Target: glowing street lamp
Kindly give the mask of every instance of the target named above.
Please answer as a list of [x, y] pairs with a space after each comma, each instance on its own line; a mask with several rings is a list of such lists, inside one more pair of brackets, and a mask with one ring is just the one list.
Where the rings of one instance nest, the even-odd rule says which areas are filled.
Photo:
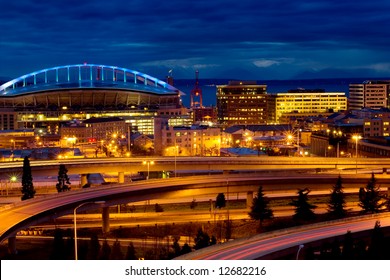
[[357, 173], [357, 166], [358, 150], [358, 140], [362, 138], [360, 135], [353, 135], [352, 138], [353, 139], [356, 141], [355, 148], [356, 146], [356, 151], [355, 155], [356, 159], [356, 175]]
[[74, 208], [73, 214], [74, 218], [74, 238], [75, 260], [78, 260], [78, 256], [77, 239], [77, 230], [76, 223], [77, 209], [78, 209], [83, 206], [89, 204], [103, 204], [106, 202], [104, 201], [93, 201], [91, 202], [87, 202], [81, 203], [81, 204]]
[[143, 161], [143, 165], [147, 165], [147, 180], [149, 179], [150, 171], [150, 165], [153, 165], [154, 163], [154, 161], [146, 160], [148, 161]]
[[175, 145], [175, 149], [174, 154], [175, 152], [174, 157], [174, 166], [175, 168], [174, 177], [178, 176], [177, 175], [177, 159], [178, 147], [179, 146]]
[[13, 150], [15, 150], [15, 141], [16, 140], [12, 139], [10, 140], [11, 144], [12, 142]]
[[299, 255], [300, 251], [304, 248], [304, 245], [302, 244], [300, 245], [299, 245], [296, 257], [296, 260], [299, 260]]

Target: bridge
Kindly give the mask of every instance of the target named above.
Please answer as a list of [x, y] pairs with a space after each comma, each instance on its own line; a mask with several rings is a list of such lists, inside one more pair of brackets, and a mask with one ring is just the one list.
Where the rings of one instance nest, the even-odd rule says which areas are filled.
[[175, 259], [190, 260], [190, 259], [213, 260], [240, 260], [271, 259], [280, 258], [287, 254], [298, 258], [298, 251], [304, 244], [317, 243], [323, 240], [330, 239], [338, 236], [342, 238], [349, 230], [354, 234], [359, 233], [361, 234], [366, 231], [373, 229], [376, 222], [380, 221], [381, 227], [390, 227], [390, 213], [383, 213], [331, 221], [313, 224], [289, 229], [285, 229], [257, 235], [247, 238], [239, 239], [213, 246], [207, 247], [179, 257]]
[[[31, 199], [7, 206], [0, 211], [0, 243], [7, 238], [10, 251], [15, 251], [16, 245], [16, 234], [20, 231], [31, 226], [39, 224], [73, 212], [76, 207], [85, 202], [105, 201], [102, 217], [102, 225], [104, 233], [109, 231], [109, 214], [108, 207], [114, 205], [153, 199], [169, 198], [194, 197], [205, 194], [213, 194], [223, 192], [247, 194], [247, 206], [252, 205], [253, 194], [261, 183], [266, 193], [284, 193], [309, 184], [312, 190], [329, 190], [334, 183], [338, 174], [326, 175], [319, 174], [290, 176], [280, 178], [273, 176], [255, 175], [251, 176], [238, 174], [229, 176], [223, 175], [186, 177], [145, 181], [123, 184], [118, 184], [86, 189], [82, 189]], [[358, 189], [359, 185], [366, 183], [370, 175], [363, 175], [359, 174], [343, 177], [346, 188]], [[378, 178], [378, 183], [390, 185], [390, 180], [386, 175]], [[91, 203], [84, 206], [84, 210], [103, 206]]]
[[[265, 172], [274, 170], [285, 171], [291, 174], [291, 172], [320, 172], [324, 170], [332, 170], [337, 173], [358, 173], [359, 170], [379, 170], [386, 173], [390, 166], [390, 159], [364, 158], [333, 158], [311, 157], [269, 157], [267, 156], [263, 157], [158, 157], [136, 158], [99, 158], [85, 159], [38, 161], [30, 161], [33, 177], [41, 175], [50, 176], [56, 176], [58, 173], [58, 168], [59, 164], [65, 164], [68, 170], [68, 174], [81, 174], [81, 185], [87, 184], [87, 174], [94, 173], [114, 173], [118, 174], [118, 183], [124, 183], [126, 173], [148, 172], [155, 172], [170, 171], [173, 175], [177, 172], [200, 173], [223, 173], [227, 174], [231, 173], [248, 171], [249, 172]], [[22, 162], [8, 162], [0, 164], [0, 178], [6, 179], [9, 174], [22, 171]], [[142, 162], [145, 161], [154, 161], [153, 165], [143, 165]]]

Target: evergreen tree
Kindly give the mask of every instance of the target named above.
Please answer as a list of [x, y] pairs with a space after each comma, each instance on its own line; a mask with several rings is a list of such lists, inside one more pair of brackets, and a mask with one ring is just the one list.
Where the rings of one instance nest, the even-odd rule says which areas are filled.
[[60, 164], [59, 168], [58, 177], [58, 182], [56, 185], [57, 191], [60, 192], [69, 191], [70, 189], [70, 183], [71, 185], [69, 178], [67, 174], [68, 171], [64, 164]]
[[336, 237], [332, 244], [331, 243], [330, 259], [333, 260], [337, 260], [341, 259], [341, 246], [339, 241]]
[[334, 184], [333, 189], [331, 193], [330, 198], [328, 205], [328, 210], [329, 214], [333, 216], [338, 218], [343, 217], [346, 215], [345, 204], [346, 206], [344, 191], [343, 193], [342, 179], [340, 175], [339, 176], [335, 185]]
[[163, 212], [164, 210], [162, 206], [160, 204], [156, 203], [155, 206], [155, 212]]
[[251, 206], [251, 211], [248, 213], [251, 218], [259, 221], [259, 228], [261, 228], [262, 224], [265, 219], [272, 219], [273, 217], [273, 211], [269, 206], [269, 201], [265, 196], [263, 191], [262, 186], [260, 186]]
[[119, 241], [117, 239], [114, 243], [112, 248], [111, 259], [116, 260], [122, 260], [123, 258], [123, 254], [121, 250], [121, 246]]
[[94, 260], [98, 259], [100, 248], [101, 247], [100, 244], [97, 234], [93, 234], [90, 239], [89, 246], [89, 254], [88, 259]]
[[88, 256], [89, 246], [89, 241], [82, 239], [80, 240], [78, 240], [78, 259], [81, 260], [86, 260]]
[[376, 180], [373, 172], [371, 178], [365, 188], [360, 188], [359, 193], [359, 201], [360, 201], [358, 205], [362, 208], [362, 212], [365, 213], [376, 213], [380, 212], [382, 208], [385, 204], [382, 200], [382, 196], [381, 196], [379, 187], [376, 186]]
[[216, 198], [215, 207], [220, 209], [221, 208], [225, 207], [226, 206], [226, 202], [225, 195], [223, 193], [219, 193]]
[[100, 256], [100, 260], [109, 260], [111, 252], [111, 248], [107, 241], [108, 240], [104, 240], [103, 244], [102, 244]]
[[138, 258], [136, 257], [135, 250], [133, 243], [134, 242], [130, 242], [127, 248], [126, 259], [127, 260], [137, 260]]
[[306, 220], [315, 218], [315, 214], [313, 211], [317, 206], [313, 205], [308, 202], [308, 195], [310, 192], [310, 190], [306, 188], [305, 189], [301, 189], [297, 191], [298, 196], [297, 200], [294, 200], [289, 204], [295, 207], [295, 213], [293, 216], [294, 219], [301, 220]]
[[172, 247], [173, 249], [173, 258], [179, 256], [181, 254], [181, 250], [178, 240], [179, 242], [180, 237], [175, 237], [174, 240]]
[[347, 231], [346, 236], [345, 234], [342, 248], [342, 251], [341, 255], [342, 259], [346, 260], [350, 260], [354, 259], [354, 240], [351, 231]]
[[21, 200], [25, 200], [28, 199], [33, 198], [36, 192], [33, 185], [33, 180], [31, 170], [30, 162], [27, 156], [24, 157], [23, 166], [22, 185], [22, 196]]
[[201, 229], [199, 229], [197, 235], [194, 240], [195, 242], [194, 249], [200, 249], [206, 247], [210, 245], [210, 238], [208, 234]]
[[65, 245], [63, 237], [63, 231], [64, 230], [56, 228], [54, 232], [53, 246], [53, 250], [51, 254], [50, 258], [54, 260], [65, 260]]
[[372, 232], [371, 238], [371, 242], [370, 246], [368, 250], [369, 259], [374, 260], [381, 260], [385, 259], [386, 253], [384, 243], [385, 245], [385, 237], [379, 221], [376, 221], [375, 226]]
[[189, 243], [185, 243], [182, 247], [181, 252], [180, 250], [180, 255], [186, 254], [192, 252], [191, 247], [187, 244]]

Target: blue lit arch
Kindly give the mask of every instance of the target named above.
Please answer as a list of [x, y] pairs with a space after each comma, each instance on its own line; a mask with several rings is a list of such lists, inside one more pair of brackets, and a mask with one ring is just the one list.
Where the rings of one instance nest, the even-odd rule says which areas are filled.
[[156, 94], [168, 94], [177, 93], [182, 94], [179, 90], [165, 82], [149, 75], [136, 71], [120, 67], [94, 64], [77, 64], [73, 65], [68, 65], [49, 68], [33, 72], [19, 77], [7, 82], [0, 86], [0, 94], [4, 96], [11, 96], [40, 91], [70, 88], [108, 88], [132, 90], [137, 90], [149, 92]]

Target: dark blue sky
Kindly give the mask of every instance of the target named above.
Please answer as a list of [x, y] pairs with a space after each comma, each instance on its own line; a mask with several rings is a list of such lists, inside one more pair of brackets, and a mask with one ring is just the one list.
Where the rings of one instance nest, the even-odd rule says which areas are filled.
[[143, 72], [163, 79], [171, 68], [176, 79], [193, 78], [195, 69], [200, 70], [200, 78], [228, 78], [261, 80], [324, 77], [390, 77], [390, 1], [373, 0], [369, 1], [344, 0], [340, 1], [242, 0], [204, 0], [190, 1], [132, 0], [128, 1], [110, 0], [57, 0], [53, 1], [33, 0], [1, 1], [0, 38], [0, 77], [17, 77], [43, 68], [84, 62], [119, 66]]

